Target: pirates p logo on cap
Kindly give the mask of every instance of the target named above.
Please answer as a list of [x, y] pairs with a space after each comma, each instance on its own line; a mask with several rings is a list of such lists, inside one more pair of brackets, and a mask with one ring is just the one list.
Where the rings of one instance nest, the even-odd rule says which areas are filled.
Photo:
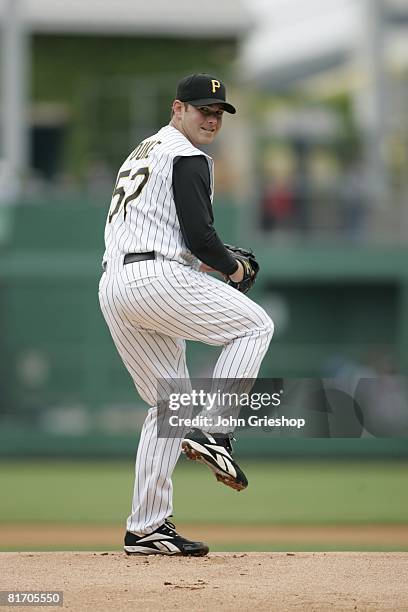
[[215, 93], [217, 89], [221, 88], [219, 87], [221, 86], [219, 81], [214, 79], [211, 80], [212, 88], [212, 93]]

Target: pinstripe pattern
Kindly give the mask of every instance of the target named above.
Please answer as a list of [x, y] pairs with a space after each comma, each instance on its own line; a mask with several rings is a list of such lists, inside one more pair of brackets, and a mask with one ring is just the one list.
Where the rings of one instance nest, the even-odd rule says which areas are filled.
[[[121, 179], [119, 186], [124, 188], [125, 196], [132, 194], [140, 182], [140, 177], [132, 178], [137, 170], [144, 167], [149, 168], [149, 178], [139, 197], [131, 202], [127, 208], [126, 219], [121, 211], [114, 215], [105, 228], [105, 248], [104, 261], [121, 261], [126, 253], [155, 251], [160, 258], [174, 260], [194, 266], [198, 268], [199, 262], [187, 248], [182, 237], [173, 197], [172, 186], [173, 163], [177, 157], [184, 156], [204, 155], [208, 162], [212, 189], [213, 187], [213, 164], [212, 159], [196, 148], [177, 130], [170, 126], [165, 126], [146, 141], [159, 143], [153, 147], [147, 158], [137, 159], [131, 153], [122, 165], [117, 175], [128, 172], [128, 176]], [[119, 197], [119, 193], [112, 198], [111, 209], [117, 204]]]
[[273, 323], [260, 306], [225, 283], [177, 262], [146, 261], [123, 266], [120, 273], [110, 269], [102, 276], [99, 293], [101, 308], [118, 351], [132, 378], [141, 397], [150, 407], [142, 432], [136, 459], [136, 474], [132, 508], [127, 524], [127, 529], [136, 533], [151, 533], [172, 513], [172, 490], [171, 475], [180, 455], [182, 437], [167, 439], [157, 437], [156, 382], [158, 378], [182, 379], [188, 377], [185, 355], [185, 339], [194, 340], [223, 347], [214, 370], [214, 378], [256, 378], [273, 333]]
[[[223, 347], [214, 370], [214, 379], [255, 379], [273, 333], [273, 323], [261, 307], [225, 283], [198, 271], [200, 261], [187, 249], [179, 224], [172, 189], [173, 162], [179, 156], [203, 155], [175, 128], [167, 126], [146, 141], [149, 156], [137, 160], [139, 147], [131, 153], [120, 169], [105, 229], [105, 249], [104, 258], [107, 268], [100, 281], [99, 298], [102, 311], [117, 349], [141, 397], [149, 407], [137, 451], [132, 508], [127, 521], [127, 530], [139, 534], [149, 534], [162, 525], [165, 519], [172, 514], [172, 485], [171, 476], [181, 451], [181, 443], [185, 432], [181, 431], [179, 437], [161, 438], [157, 436], [158, 408], [157, 384], [160, 379], [179, 382], [181, 393], [189, 389], [189, 378], [185, 355], [185, 340], [192, 340]], [[157, 259], [123, 265], [124, 254], [155, 251]], [[210, 169], [211, 199], [213, 190], [213, 166], [211, 158], [205, 155]]]

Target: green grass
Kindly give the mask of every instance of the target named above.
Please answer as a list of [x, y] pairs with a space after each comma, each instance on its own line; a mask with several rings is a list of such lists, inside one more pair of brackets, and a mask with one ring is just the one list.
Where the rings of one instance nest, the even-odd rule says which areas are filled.
[[213, 521], [231, 523], [292, 523], [305, 524], [373, 522], [406, 522], [408, 518], [408, 464], [382, 463], [351, 463], [311, 462], [279, 463], [275, 460], [268, 463], [248, 463], [244, 465], [251, 486], [245, 491], [238, 494], [221, 485], [208, 488], [215, 483], [209, 474], [205, 474], [205, 487], [197, 487], [197, 473], [193, 468], [205, 470], [203, 466], [191, 466], [175, 478], [175, 487], [178, 494], [175, 500], [175, 511], [180, 520]]
[[[333, 524], [338, 523], [403, 523], [408, 521], [408, 463], [380, 462], [308, 462], [280, 463], [276, 460], [258, 462], [246, 461], [243, 465], [251, 484], [246, 491], [238, 493], [218, 484], [207, 469], [200, 465], [186, 462], [183, 458], [174, 474], [175, 520], [182, 522], [251, 523]], [[0, 462], [0, 522], [44, 523], [48, 522], [91, 523], [122, 523], [129, 511], [133, 486], [133, 465], [129, 462], [94, 462], [56, 461], [4, 462]]]

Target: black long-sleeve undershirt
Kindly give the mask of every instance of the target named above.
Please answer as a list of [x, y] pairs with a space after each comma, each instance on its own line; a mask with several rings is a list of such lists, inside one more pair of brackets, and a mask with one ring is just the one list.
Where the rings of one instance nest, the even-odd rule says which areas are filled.
[[182, 234], [189, 250], [201, 261], [207, 265], [225, 274], [230, 275], [234, 273], [238, 267], [236, 260], [227, 250], [217, 234], [213, 225], [214, 221], [210, 196], [210, 175], [207, 161], [204, 156], [179, 157], [174, 163], [173, 172], [173, 193], [178, 217]]

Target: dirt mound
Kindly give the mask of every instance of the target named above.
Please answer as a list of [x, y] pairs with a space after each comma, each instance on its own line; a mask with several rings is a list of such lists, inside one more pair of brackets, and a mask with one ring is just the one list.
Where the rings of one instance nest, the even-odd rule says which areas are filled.
[[64, 591], [64, 610], [113, 610], [128, 611], [141, 609], [154, 612], [158, 609], [203, 611], [211, 609], [228, 610], [293, 610], [348, 611], [408, 610], [408, 553], [213, 553], [206, 557], [193, 558], [153, 556], [148, 557], [128, 556], [118, 552], [68, 552], [0, 553], [0, 590], [39, 591]]

